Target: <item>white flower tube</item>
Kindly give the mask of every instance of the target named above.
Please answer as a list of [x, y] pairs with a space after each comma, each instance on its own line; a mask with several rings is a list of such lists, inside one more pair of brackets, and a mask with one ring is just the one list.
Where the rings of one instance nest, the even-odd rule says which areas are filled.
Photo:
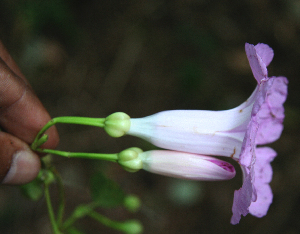
[[238, 158], [240, 154], [242, 144], [248, 124], [250, 120], [255, 94], [258, 90], [255, 90], [249, 99], [236, 108], [228, 110], [220, 111], [194, 110], [177, 110], [165, 111], [143, 118], [130, 118], [131, 125], [129, 131], [125, 134], [136, 136], [144, 139], [161, 148], [198, 154], [224, 156]]
[[234, 167], [230, 163], [211, 157], [207, 156], [181, 152], [176, 151], [160, 150], [153, 150], [139, 153], [139, 157], [143, 163], [143, 169], [152, 173], [173, 177], [192, 180], [213, 181], [224, 180], [228, 180], [233, 178], [236, 173]]

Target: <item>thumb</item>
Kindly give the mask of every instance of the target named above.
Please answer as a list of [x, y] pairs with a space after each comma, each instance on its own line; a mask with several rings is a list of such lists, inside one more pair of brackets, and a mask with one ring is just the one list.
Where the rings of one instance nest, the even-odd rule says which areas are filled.
[[4, 132], [0, 132], [0, 180], [4, 184], [22, 184], [27, 183], [34, 179], [37, 175], [39, 171], [41, 166], [39, 156], [32, 151], [26, 143], [10, 134]]
[[[51, 119], [48, 113], [14, 62], [0, 42], [0, 125], [3, 132], [0, 131], [0, 182], [8, 184], [23, 184], [32, 181], [38, 173], [40, 168], [40, 161], [38, 155], [33, 152], [29, 147], [40, 129]], [[55, 148], [59, 140], [58, 134], [55, 128], [51, 128], [47, 133], [49, 140], [42, 146], [46, 148]]]

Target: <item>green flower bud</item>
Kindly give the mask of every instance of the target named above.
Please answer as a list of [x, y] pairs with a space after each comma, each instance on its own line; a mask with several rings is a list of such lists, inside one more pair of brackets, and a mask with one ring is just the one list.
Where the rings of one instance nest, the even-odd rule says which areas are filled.
[[140, 221], [136, 220], [129, 220], [122, 223], [122, 225], [120, 229], [125, 233], [128, 234], [141, 234], [143, 231], [143, 226]]
[[129, 131], [131, 123], [130, 121], [130, 117], [126, 114], [122, 112], [116, 112], [106, 117], [104, 124], [105, 125], [104, 128], [108, 135], [112, 136], [113, 137], [120, 137], [124, 135]]
[[140, 201], [139, 197], [138, 197], [134, 195], [129, 195], [125, 197], [124, 202], [124, 207], [131, 212], [137, 212], [141, 205], [141, 201]]
[[38, 176], [39, 179], [43, 181], [44, 181], [44, 183], [49, 185], [50, 184], [54, 182], [55, 182], [55, 176], [52, 171], [44, 169], [44, 170], [42, 169]]
[[143, 152], [140, 148], [134, 147], [124, 150], [118, 154], [118, 163], [126, 170], [130, 172], [135, 172], [143, 168], [143, 164], [141, 158], [140, 160], [139, 154]]

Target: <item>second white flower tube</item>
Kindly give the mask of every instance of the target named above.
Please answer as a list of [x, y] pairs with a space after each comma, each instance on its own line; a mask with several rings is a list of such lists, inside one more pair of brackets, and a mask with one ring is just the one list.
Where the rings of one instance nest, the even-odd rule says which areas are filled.
[[139, 154], [139, 158], [143, 161], [143, 169], [152, 173], [173, 177], [192, 180], [210, 181], [227, 180], [231, 179], [235, 176], [236, 172], [233, 166], [229, 163], [212, 157], [201, 155], [194, 154], [175, 151], [161, 150], [154, 150], [150, 151], [147, 151]]

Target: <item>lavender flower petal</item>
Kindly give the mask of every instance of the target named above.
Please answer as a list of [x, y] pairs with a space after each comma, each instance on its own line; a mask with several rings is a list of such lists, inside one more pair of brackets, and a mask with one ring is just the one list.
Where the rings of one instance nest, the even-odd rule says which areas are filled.
[[[264, 62], [257, 52], [255, 46], [250, 44], [246, 43], [245, 48], [246, 52], [249, 62], [250, 66], [254, 76], [258, 83], [260, 83], [262, 79], [264, 79], [268, 77], [268, 73], [266, 64]], [[260, 49], [259, 47], [258, 50]]]
[[264, 103], [262, 104], [258, 113], [258, 119], [260, 126], [257, 135], [256, 140], [256, 144], [265, 144], [273, 142], [277, 140], [280, 136], [283, 129], [284, 110], [283, 105], [287, 95], [287, 86], [288, 82], [285, 77], [273, 77], [269, 80], [274, 79], [273, 83], [270, 89], [268, 90], [266, 99]]
[[268, 147], [256, 148], [257, 144], [264, 144], [273, 142], [279, 138], [283, 129], [284, 110], [283, 105], [287, 95], [287, 86], [288, 82], [285, 77], [277, 77], [267, 78], [267, 68], [273, 57], [273, 50], [268, 46], [263, 44], [259, 44], [255, 46], [246, 43], [245, 47], [247, 56], [254, 76], [258, 83], [255, 95], [255, 100], [252, 111], [251, 116], [244, 139], [240, 156], [239, 161], [244, 173], [244, 182], [242, 187], [234, 193], [233, 209], [232, 207], [233, 215], [231, 221], [232, 224], [237, 224], [242, 216], [250, 212], [253, 216], [261, 217], [266, 214], [272, 201], [273, 195], [269, 183], [272, 177], [272, 169], [270, 163], [276, 155], [275, 151]]
[[261, 217], [267, 214], [270, 204], [272, 203], [273, 195], [269, 183], [271, 181], [273, 172], [270, 163], [276, 156], [276, 152], [272, 149], [268, 147], [256, 148], [256, 161], [254, 167], [254, 172], [255, 178], [253, 183], [255, 187], [257, 195], [257, 200], [254, 202], [252, 202], [249, 208], [249, 212], [253, 215], [257, 217]]
[[272, 60], [274, 56], [274, 53], [272, 49], [267, 45], [262, 43], [258, 43], [258, 44], [254, 46], [257, 54], [260, 56], [266, 66], [268, 66]]
[[251, 203], [252, 197], [252, 187], [251, 176], [248, 174], [245, 178], [242, 186], [240, 189], [235, 191], [234, 194], [234, 200], [233, 204], [232, 209], [233, 214], [231, 220], [231, 224], [235, 224], [234, 225], [239, 223], [241, 216], [241, 215], [246, 216], [249, 212], [249, 210], [248, 209]]

